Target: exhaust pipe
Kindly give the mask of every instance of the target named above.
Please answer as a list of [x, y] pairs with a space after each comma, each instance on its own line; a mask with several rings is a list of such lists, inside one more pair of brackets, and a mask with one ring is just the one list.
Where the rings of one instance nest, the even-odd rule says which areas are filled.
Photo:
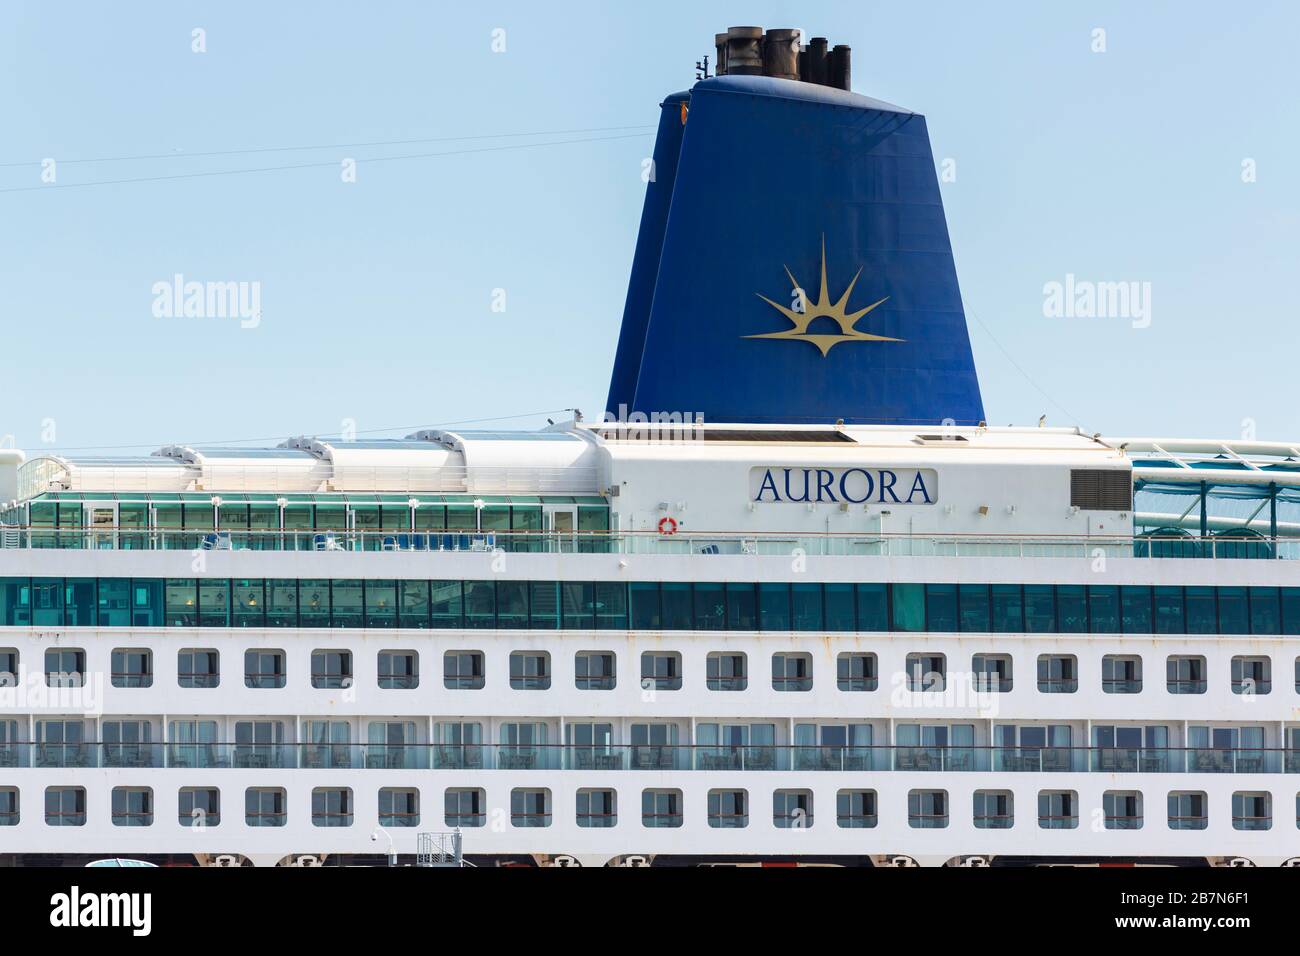
[[772, 29], [767, 31], [763, 51], [763, 73], [767, 76], [791, 80], [799, 80], [799, 56], [801, 48], [801, 32], [797, 29]]
[[760, 75], [833, 87], [847, 91], [851, 89], [851, 47], [838, 44], [831, 49], [825, 37], [814, 37], [807, 45], [803, 45], [801, 30], [777, 27], [764, 32], [763, 27], [745, 26], [732, 26], [724, 33], [715, 34], [716, 75]]
[[726, 70], [727, 74], [744, 75], [763, 75], [763, 57], [762, 48], [763, 28], [748, 26], [729, 27], [726, 36], [726, 48], [725, 52]]

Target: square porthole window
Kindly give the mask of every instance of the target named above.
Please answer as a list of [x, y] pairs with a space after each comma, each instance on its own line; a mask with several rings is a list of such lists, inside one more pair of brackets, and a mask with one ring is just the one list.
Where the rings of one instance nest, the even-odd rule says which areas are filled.
[[510, 685], [513, 689], [532, 690], [542, 690], [549, 689], [551, 685], [551, 663], [549, 653], [534, 651], [517, 651], [511, 653], [509, 660]]
[[837, 825], [842, 828], [874, 828], [877, 824], [877, 793], [873, 790], [840, 790], [837, 794]]
[[715, 691], [744, 691], [748, 686], [747, 659], [745, 653], [721, 652], [711, 652], [706, 659], [706, 688]]
[[110, 663], [111, 667], [111, 683], [113, 687], [128, 688], [146, 688], [152, 686], [153, 680], [152, 653], [148, 648], [132, 649], [121, 648], [112, 650]]
[[842, 691], [853, 692], [875, 691], [878, 687], [878, 662], [875, 654], [867, 653], [840, 653], [837, 658], [837, 688]]

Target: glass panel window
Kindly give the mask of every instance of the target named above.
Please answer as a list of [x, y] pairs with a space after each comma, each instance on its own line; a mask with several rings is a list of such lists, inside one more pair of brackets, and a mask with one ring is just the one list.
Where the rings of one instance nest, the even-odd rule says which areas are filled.
[[1126, 586], [1120, 588], [1121, 598], [1122, 628], [1124, 633], [1144, 635], [1153, 633], [1153, 607], [1152, 588], [1145, 586]]
[[245, 822], [248, 827], [282, 827], [287, 823], [286, 804], [286, 792], [279, 788], [247, 788], [245, 795]]
[[908, 795], [908, 823], [911, 828], [945, 828], [949, 825], [948, 796], [946, 791], [936, 790], [911, 790]]
[[881, 584], [857, 584], [856, 589], [857, 615], [857, 630], [867, 632], [885, 632], [889, 630], [888, 597], [887, 585]]
[[611, 652], [583, 651], [575, 654], [575, 684], [578, 689], [591, 690], [612, 690], [616, 687], [615, 654]]
[[1013, 795], [1007, 791], [976, 790], [974, 794], [973, 817], [974, 827], [981, 829], [1007, 829], [1012, 827], [1014, 821], [1013, 808]]
[[759, 583], [758, 588], [759, 624], [761, 631], [791, 631], [790, 585], [783, 583]]
[[230, 627], [230, 608], [229, 581], [225, 579], [201, 579], [198, 585], [199, 607], [199, 624], [203, 627]]
[[267, 650], [249, 650], [245, 652], [245, 685], [251, 688], [274, 689], [286, 687], [285, 655], [282, 650], [265, 649]]
[[298, 594], [298, 618], [302, 628], [329, 628], [331, 621], [331, 593], [329, 580], [308, 580], [299, 581]]
[[1251, 587], [1249, 591], [1250, 629], [1251, 634], [1274, 635], [1281, 633], [1281, 608], [1278, 589], [1269, 587]]
[[925, 630], [925, 586], [921, 584], [895, 584], [890, 587], [892, 606], [892, 620], [893, 630], [899, 631], [916, 632]]
[[511, 791], [511, 822], [514, 827], [549, 827], [551, 822], [550, 803], [550, 791], [545, 789], [516, 788]]
[[1156, 586], [1154, 590], [1154, 603], [1156, 634], [1186, 633], [1186, 623], [1183, 588], [1175, 586]]
[[1078, 827], [1078, 804], [1077, 793], [1070, 791], [1041, 791], [1038, 798], [1039, 826], [1044, 829], [1073, 829]]
[[550, 654], [545, 652], [519, 651], [511, 653], [509, 661], [510, 679], [510, 686], [515, 689], [538, 690], [548, 689], [551, 685]]
[[1206, 667], [1206, 658], [1197, 656], [1168, 656], [1167, 661], [1167, 691], [1173, 694], [1203, 694], [1207, 690]]
[[114, 687], [133, 688], [144, 688], [152, 686], [153, 681], [152, 660], [152, 652], [148, 649], [113, 649], [111, 656], [111, 682]]
[[781, 829], [804, 829], [813, 826], [813, 796], [810, 790], [776, 790], [773, 794], [773, 822], [775, 827]]
[[382, 650], [378, 656], [378, 686], [383, 689], [416, 689], [419, 685], [418, 652], [411, 650]]
[[353, 807], [352, 790], [345, 788], [315, 788], [312, 792], [312, 825], [319, 827], [347, 827], [353, 825]]
[[837, 656], [837, 688], [842, 691], [856, 692], [875, 691], [878, 687], [877, 659], [875, 654], [865, 653], [842, 653]]
[[630, 627], [635, 630], [659, 630], [662, 626], [662, 618], [660, 604], [660, 588], [657, 582], [635, 582], [630, 585], [629, 593], [630, 607]]
[[682, 685], [681, 655], [674, 652], [644, 652], [641, 657], [641, 689], [672, 690], [680, 690]]
[[1087, 594], [1083, 585], [1057, 585], [1056, 589], [1057, 609], [1057, 624], [1060, 633], [1083, 633], [1088, 631], [1088, 615]]
[[471, 628], [493, 628], [497, 627], [496, 614], [496, 587], [494, 581], [465, 581], [463, 585], [464, 595], [465, 626]]
[[528, 600], [529, 592], [529, 581], [497, 581], [496, 588], [497, 627], [504, 629], [527, 629], [530, 624]]
[[416, 827], [420, 824], [419, 791], [414, 789], [398, 788], [381, 788], [379, 792], [379, 825], [386, 827]]
[[397, 583], [392, 580], [367, 580], [364, 585], [366, 612], [366, 626], [370, 628], [393, 628], [397, 626], [398, 610]]
[[1135, 694], [1141, 692], [1142, 686], [1141, 658], [1132, 656], [1104, 655], [1102, 662], [1102, 688], [1105, 693], [1116, 694]]
[[943, 691], [946, 687], [946, 655], [913, 653], [907, 655], [905, 663], [907, 678], [907, 689], [911, 691]]
[[1037, 686], [1040, 693], [1073, 693], [1078, 691], [1078, 679], [1077, 658], [1072, 655], [1040, 655], [1037, 660]]
[[1090, 624], [1090, 630], [1094, 633], [1119, 633], [1121, 629], [1121, 620], [1119, 587], [1110, 585], [1089, 585], [1087, 601]]
[[694, 619], [692, 589], [691, 583], [682, 582], [665, 582], [660, 585], [662, 628], [674, 630], [687, 630], [691, 628]]
[[826, 631], [839, 632], [851, 632], [856, 630], [855, 599], [855, 588], [852, 584], [828, 583], [823, 586], [825, 620], [824, 624]]
[[447, 828], [460, 828], [483, 827], [486, 822], [485, 790], [477, 789], [468, 789], [453, 788], [446, 790], [444, 798], [444, 820]]
[[399, 616], [399, 623], [402, 628], [424, 629], [430, 627], [430, 587], [428, 581], [403, 580], [399, 584], [400, 593]]
[[529, 582], [530, 627], [534, 629], [557, 629], [560, 625], [560, 602], [558, 582]]
[[714, 652], [709, 654], [706, 660], [706, 685], [709, 690], [724, 691], [744, 691], [747, 687], [747, 659], [744, 653], [730, 653]]
[[999, 633], [1021, 633], [1025, 631], [1024, 601], [1021, 585], [993, 584], [991, 589], [992, 631]]
[[1106, 829], [1141, 829], [1143, 822], [1143, 818], [1140, 793], [1132, 791], [1106, 791], [1103, 796], [1104, 825]]
[[1218, 610], [1218, 634], [1245, 634], [1251, 632], [1251, 614], [1247, 588], [1223, 586], [1212, 590], [1216, 591]]
[[1023, 589], [1025, 613], [1025, 630], [1029, 633], [1053, 633], [1057, 631], [1055, 602], [1056, 590], [1053, 585], [1025, 585]]
[[153, 822], [153, 799], [152, 790], [147, 788], [114, 787], [111, 796], [111, 821], [114, 826], [135, 827], [151, 826]]
[[477, 651], [448, 651], [444, 656], [444, 686], [449, 689], [481, 689], [485, 686], [484, 655]]
[[365, 622], [364, 609], [364, 586], [362, 580], [350, 579], [331, 581], [331, 628], [362, 628]]
[[67, 578], [65, 584], [65, 595], [64, 606], [65, 626], [70, 627], [96, 625], [96, 578]]
[[824, 629], [823, 586], [817, 583], [796, 583], [791, 586], [791, 601], [793, 629], [797, 631], [819, 631]]
[[694, 630], [724, 630], [727, 625], [725, 592], [722, 583], [695, 582], [693, 590], [694, 616]]
[[86, 674], [86, 660], [84, 650], [72, 648], [52, 648], [46, 650], [44, 655], [45, 673], [47, 686], [61, 688], [83, 687]]
[[1271, 659], [1267, 657], [1234, 656], [1231, 662], [1232, 693], [1245, 696], [1264, 695], [1271, 692]]
[[871, 790], [842, 790], [837, 793], [837, 826], [844, 828], [873, 828], [877, 825], [876, 792]]
[[642, 794], [642, 825], [651, 828], [674, 828], [681, 827], [683, 822], [682, 805], [682, 793], [678, 790], [644, 790]]
[[595, 603], [594, 586], [593, 582], [560, 582], [561, 596], [562, 626], [566, 629], [592, 629], [595, 625]]
[[772, 655], [772, 685], [774, 690], [792, 692], [810, 691], [812, 687], [812, 659], [809, 653], [778, 653]]
[[748, 826], [747, 792], [742, 790], [711, 790], [708, 794], [708, 825], [713, 828], [743, 828]]
[[958, 631], [957, 586], [949, 584], [927, 584], [925, 588], [926, 612], [926, 629], [933, 632], [952, 633]]
[[233, 615], [232, 622], [235, 627], [265, 627], [265, 588], [263, 579], [236, 579], [231, 582], [231, 600]]
[[1234, 830], [1267, 830], [1271, 828], [1271, 794], [1264, 792], [1234, 792], [1232, 798], [1232, 819]]
[[1013, 686], [1012, 673], [1012, 657], [1004, 654], [977, 654], [973, 656], [972, 667], [976, 689], [981, 692], [1003, 693], [1010, 692]]
[[1186, 619], [1186, 629], [1188, 634], [1213, 634], [1217, 632], [1217, 621], [1215, 588], [1207, 586], [1189, 586], [1184, 589], [1184, 596]]
[[1167, 812], [1169, 829], [1180, 829], [1199, 830], [1208, 828], [1207, 800], [1205, 792], [1170, 792], [1167, 799]]
[[62, 578], [34, 578], [31, 582], [31, 590], [32, 624], [39, 627], [52, 627], [56, 628], [64, 626], [63, 605], [64, 583]]
[[48, 787], [45, 792], [45, 821], [48, 826], [84, 826], [86, 822], [86, 792], [83, 787]]
[[601, 789], [580, 789], [577, 794], [576, 823], [581, 828], [606, 828], [615, 826], [617, 822], [616, 795], [613, 790]]
[[430, 582], [431, 625], [435, 628], [459, 628], [463, 626], [463, 602], [462, 581], [435, 581]]
[[268, 590], [266, 627], [297, 627], [299, 623], [298, 618], [298, 581], [293, 579], [272, 579], [267, 582]]
[[[131, 620], [130, 597], [130, 581], [126, 579], [107, 579], [101, 578], [98, 582], [98, 624], [102, 627], [116, 627], [129, 626]], [[174, 623], [169, 615], [165, 620], [168, 626], [193, 626], [196, 621], [191, 616], [187, 624]], [[0, 584], [0, 605], [4, 600], [5, 585]], [[4, 623], [5, 616], [3, 607], [0, 606], [0, 624]]]
[[178, 796], [178, 821], [181, 826], [201, 828], [218, 826], [220, 822], [220, 794], [218, 788], [186, 787], [180, 789]]
[[311, 657], [311, 683], [314, 688], [340, 688], [351, 687], [353, 680], [352, 655], [350, 651], [337, 649], [319, 649], [313, 651]]
[[962, 632], [987, 632], [991, 630], [990, 621], [990, 590], [988, 585], [963, 584], [958, 587], [959, 613], [959, 627]]

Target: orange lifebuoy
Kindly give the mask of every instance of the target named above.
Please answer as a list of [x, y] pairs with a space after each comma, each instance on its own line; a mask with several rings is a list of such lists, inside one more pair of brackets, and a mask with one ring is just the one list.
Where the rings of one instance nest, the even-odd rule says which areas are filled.
[[673, 518], [669, 516], [665, 516], [658, 521], [658, 530], [661, 535], [672, 535], [677, 532], [678, 522]]

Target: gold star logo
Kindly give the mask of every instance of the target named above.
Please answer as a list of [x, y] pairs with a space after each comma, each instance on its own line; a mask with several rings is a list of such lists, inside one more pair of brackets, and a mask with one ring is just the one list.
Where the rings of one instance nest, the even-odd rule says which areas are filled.
[[[856, 312], [848, 313], [846, 309], [849, 298], [861, 273], [860, 269], [837, 302], [831, 304], [829, 299], [824, 236], [823, 235], [820, 286], [817, 302], [809, 302], [806, 295], [787, 267], [784, 268], [803, 307], [802, 311], [788, 308], [760, 294], [757, 296], [776, 309], [791, 322], [792, 328], [782, 331], [742, 336], [746, 338], [763, 338], [807, 341], [816, 346], [825, 357], [835, 345], [845, 342], [901, 342], [905, 340], [860, 331], [855, 328], [857, 321], [886, 301], [888, 297], [883, 298]], [[815, 319], [823, 317], [833, 320], [840, 328], [840, 333], [809, 333], [808, 328]]]

